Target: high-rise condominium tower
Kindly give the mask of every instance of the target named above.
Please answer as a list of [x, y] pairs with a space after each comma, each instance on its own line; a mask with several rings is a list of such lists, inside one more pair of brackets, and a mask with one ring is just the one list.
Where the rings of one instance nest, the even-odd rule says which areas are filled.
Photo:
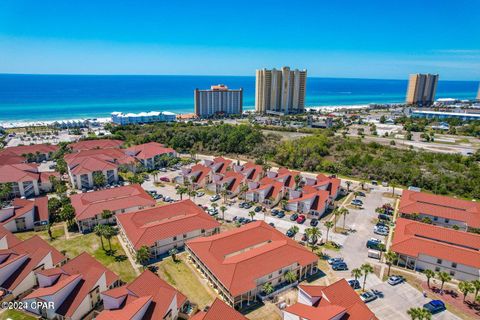
[[479, 100], [480, 100], [480, 83], [479, 86], [476, 99]]
[[285, 114], [294, 113], [300, 113], [304, 111], [305, 105], [306, 82], [307, 76], [307, 70], [292, 70], [288, 67], [284, 67], [280, 70], [273, 69], [271, 70], [264, 69], [256, 70], [256, 90], [255, 111], [261, 113]]
[[218, 113], [229, 114], [242, 114], [243, 90], [242, 88], [235, 90], [228, 89], [228, 87], [222, 84], [211, 86], [211, 90], [204, 90], [194, 89], [194, 106], [195, 114], [199, 117], [207, 117]]
[[409, 80], [407, 92], [406, 103], [409, 104], [413, 104], [421, 106], [429, 106], [434, 102], [435, 96], [438, 80], [438, 74], [411, 74]]

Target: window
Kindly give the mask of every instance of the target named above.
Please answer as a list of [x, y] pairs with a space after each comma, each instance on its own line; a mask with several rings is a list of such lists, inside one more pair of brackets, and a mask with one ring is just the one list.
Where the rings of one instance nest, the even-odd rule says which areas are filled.
[[183, 237], [184, 239], [187, 238], [187, 234], [183, 234]]
[[433, 217], [433, 221], [438, 221], [438, 217], [434, 216], [436, 217]]
[[201, 233], [205, 233], [205, 229], [201, 229]]
[[438, 267], [436, 267], [435, 270], [435, 272], [440, 272], [440, 268]]
[[457, 268], [457, 263], [453, 262], [452, 261], [452, 265], [451, 263], [452, 268]]
[[269, 279], [273, 278], [272, 277], [271, 273], [268, 278]]
[[455, 272], [454, 271], [450, 271], [450, 276], [454, 276], [455, 274]]
[[442, 259], [437, 259], [437, 264], [442, 264]]
[[282, 274], [282, 270], [280, 269], [278, 273], [279, 275]]
[[173, 238], [173, 241], [176, 241], [177, 239], [177, 237], [175, 235]]
[[449, 219], [445, 219], [445, 223], [449, 223]]

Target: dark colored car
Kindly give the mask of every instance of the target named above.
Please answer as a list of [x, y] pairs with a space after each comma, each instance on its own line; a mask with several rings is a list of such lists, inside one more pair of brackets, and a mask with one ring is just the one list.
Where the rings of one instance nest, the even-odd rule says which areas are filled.
[[238, 220], [239, 223], [243, 223], [246, 219], [244, 217], [240, 217]]
[[380, 246], [379, 245], [383, 242], [376, 240], [368, 240], [366, 246], [367, 248], [375, 250], [380, 250]]
[[282, 218], [285, 217], [285, 213], [283, 211], [279, 211], [281, 212], [278, 212], [277, 216], [278, 218]]
[[295, 236], [295, 232], [291, 229], [289, 229], [288, 231], [287, 229], [286, 235], [291, 238]]
[[318, 225], [318, 220], [314, 218], [314, 219], [311, 220], [310, 223], [311, 226], [314, 227]]
[[290, 218], [291, 221], [296, 221], [298, 217], [298, 214], [295, 213], [291, 215]]
[[272, 222], [270, 222], [269, 225], [275, 228], [275, 224]]
[[429, 311], [430, 311], [431, 314], [435, 314], [446, 310], [446, 307], [442, 300], [433, 300], [428, 303], [423, 305], [423, 308]]
[[256, 212], [260, 212], [262, 209], [262, 207], [260, 206], [256, 206], [258, 207], [255, 207], [254, 211]]
[[305, 222], [306, 218], [304, 215], [299, 215], [297, 219], [296, 220], [297, 223], [299, 224], [303, 224]]
[[391, 221], [389, 220], [391, 219], [390, 216], [383, 214], [379, 214], [378, 217], [379, 220]]
[[332, 269], [336, 271], [348, 270], [348, 267], [346, 263], [344, 262], [339, 262], [337, 263], [332, 265]]
[[352, 279], [353, 280], [348, 280], [349, 285], [354, 289], [356, 290], [361, 288], [360, 283], [358, 280]]
[[271, 209], [271, 214], [272, 216], [276, 216], [279, 212], [277, 209], [273, 209], [272, 211]]

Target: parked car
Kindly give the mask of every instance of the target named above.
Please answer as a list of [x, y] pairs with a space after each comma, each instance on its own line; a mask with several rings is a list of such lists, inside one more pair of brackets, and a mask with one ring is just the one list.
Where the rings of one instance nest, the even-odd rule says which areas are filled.
[[433, 300], [423, 305], [423, 308], [429, 311], [430, 311], [431, 314], [435, 314], [446, 310], [446, 307], [442, 300]]
[[298, 217], [298, 214], [295, 213], [291, 215], [290, 218], [291, 221], [296, 221]]
[[291, 238], [295, 236], [295, 232], [291, 229], [288, 229], [286, 233], [287, 236]]
[[262, 211], [262, 207], [260, 206], [256, 206], [254, 210], [255, 212], [259, 212]]
[[310, 224], [312, 227], [316, 227], [318, 224], [318, 219], [313, 218], [312, 220], [311, 218]]
[[343, 262], [339, 262], [332, 265], [332, 269], [336, 271], [348, 270], [348, 267], [346, 263], [342, 261]]
[[389, 229], [383, 226], [374, 226], [374, 233], [377, 234], [384, 236], [387, 236], [389, 233]]
[[305, 232], [302, 236], [301, 241], [307, 241], [307, 236]]
[[391, 217], [385, 214], [379, 214], [378, 217], [379, 220], [390, 221], [391, 219]]
[[367, 241], [366, 246], [366, 247], [370, 249], [379, 250], [379, 245], [383, 243], [382, 242], [381, 240], [375, 238], [371, 238], [371, 239]]
[[297, 223], [299, 224], [303, 224], [305, 222], [306, 218], [304, 215], [299, 215], [297, 219], [296, 220]]
[[358, 280], [352, 279], [350, 280], [348, 280], [349, 285], [355, 290], [356, 290], [361, 288], [360, 283]]
[[368, 250], [368, 254], [367, 254], [369, 258], [371, 258], [380, 260], [380, 251], [376, 250]]
[[372, 180], [371, 183], [373, 185], [378, 185], [378, 181], [374, 180]]
[[210, 201], [213, 202], [217, 201], [221, 198], [220, 195], [216, 194], [210, 197]]
[[166, 168], [162, 168], [158, 170], [161, 172], [167, 172], [167, 169]]
[[336, 263], [343, 262], [343, 258], [341, 257], [337, 257], [335, 258], [330, 258], [326, 261], [331, 265], [332, 265]]
[[251, 204], [247, 202], [247, 203], [244, 204], [243, 208], [246, 209], [250, 209], [252, 206], [252, 204]]
[[392, 275], [394, 276], [390, 276], [387, 282], [391, 285], [394, 286], [403, 282], [404, 282], [404, 278], [402, 276]]
[[278, 218], [284, 218], [285, 216], [285, 215], [284, 211], [279, 211], [277, 215]]
[[198, 197], [201, 197], [205, 195], [205, 193], [203, 192], [199, 192], [195, 195]]
[[357, 191], [357, 195], [361, 197], [366, 197], [366, 194], [365, 193], [361, 191]]
[[377, 295], [372, 291], [366, 291], [360, 295], [361, 300], [366, 303], [370, 302], [376, 299], [377, 299]]
[[161, 178], [160, 176], [160, 181], [166, 182], [170, 182], [171, 181], [168, 177], [164, 176], [162, 176]]
[[274, 210], [271, 210], [271, 214], [272, 216], [276, 216], [279, 212], [280, 211], [276, 209], [272, 209]]
[[238, 219], [239, 224], [240, 223], [244, 223], [244, 222], [246, 219], [247, 218], [241, 217]]
[[239, 208], [244, 208], [245, 204], [247, 203], [245, 202], [240, 202], [239, 204]]
[[351, 201], [351, 205], [358, 206], [363, 206], [363, 201], [362, 201], [358, 199], [355, 199]]
[[270, 222], [269, 225], [273, 227], [274, 228], [275, 228], [275, 224], [272, 222]]

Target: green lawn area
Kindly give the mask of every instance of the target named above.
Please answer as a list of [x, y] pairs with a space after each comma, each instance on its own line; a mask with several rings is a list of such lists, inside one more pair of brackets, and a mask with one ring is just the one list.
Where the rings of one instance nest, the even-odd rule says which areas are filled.
[[[117, 237], [112, 238], [112, 249], [115, 253], [112, 255], [108, 255], [101, 247], [100, 239], [94, 233], [83, 235], [79, 234], [75, 234], [70, 239], [66, 240], [63, 231], [63, 226], [54, 226], [53, 234], [56, 238], [52, 241], [50, 241], [47, 231], [17, 233], [16, 236], [22, 239], [27, 239], [35, 235], [38, 235], [44, 239], [57, 249], [57, 250], [66, 252], [67, 257], [71, 259], [84, 252], [88, 253], [119, 276], [124, 282], [130, 282], [137, 276], [131, 264], [128, 260], [123, 249], [118, 241]], [[106, 249], [108, 249], [108, 243], [104, 240]]]
[[16, 310], [7, 310], [4, 312], [0, 313], [0, 320], [5, 320], [9, 319], [16, 320], [33, 320], [37, 319], [37, 318]]
[[186, 295], [191, 302], [196, 303], [201, 310], [206, 306], [211, 304], [215, 298], [213, 294], [205, 288], [204, 284], [202, 284], [196, 274], [187, 266], [183, 258], [178, 262], [173, 262], [172, 258], [167, 258], [157, 264], [160, 277]]
[[[45, 240], [49, 241], [49, 236], [47, 230], [42, 230], [44, 231], [37, 231], [20, 232], [15, 234], [15, 236], [22, 240], [28, 239], [34, 236], [34, 235], [38, 235], [39, 236]], [[52, 228], [52, 235], [54, 238], [59, 240], [64, 238], [65, 232], [64, 234], [64, 229], [63, 225], [58, 224], [60, 225], [54, 225]]]

